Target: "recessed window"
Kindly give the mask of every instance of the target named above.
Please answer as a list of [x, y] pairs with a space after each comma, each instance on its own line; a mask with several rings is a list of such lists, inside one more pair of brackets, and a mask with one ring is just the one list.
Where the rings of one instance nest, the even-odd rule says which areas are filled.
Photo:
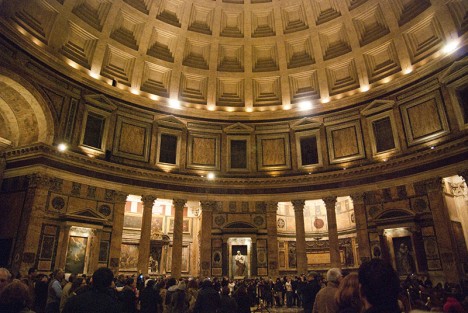
[[304, 137], [300, 139], [301, 157], [302, 162], [302, 166], [317, 164], [319, 161], [317, 145], [317, 138], [314, 136], [310, 136], [308, 137]]
[[461, 111], [462, 111], [464, 123], [467, 124], [468, 124], [468, 85], [466, 85], [461, 88], [456, 90], [456, 94], [459, 102]]
[[87, 116], [86, 125], [83, 140], [84, 145], [98, 149], [101, 149], [105, 124], [105, 117], [91, 112], [89, 112]]
[[236, 169], [246, 169], [247, 167], [247, 141], [245, 140], [232, 140], [230, 141], [231, 145], [231, 168]]
[[372, 123], [376, 144], [376, 152], [381, 152], [393, 149], [395, 148], [395, 144], [390, 118], [386, 117], [381, 119], [373, 121]]
[[178, 139], [177, 136], [168, 134], [161, 134], [160, 153], [159, 158], [159, 162], [163, 163], [172, 164], [177, 164], [177, 143]]

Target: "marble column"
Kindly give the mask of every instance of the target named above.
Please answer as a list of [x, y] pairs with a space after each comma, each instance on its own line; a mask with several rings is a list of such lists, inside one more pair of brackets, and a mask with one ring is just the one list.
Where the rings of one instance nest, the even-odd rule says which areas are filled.
[[305, 200], [294, 200], [292, 202], [294, 209], [295, 214], [296, 236], [296, 249], [297, 271], [298, 275], [302, 274], [306, 274], [308, 270], [307, 267], [306, 242], [305, 235], [304, 214], [303, 212], [305, 204]]
[[92, 234], [91, 238], [89, 238], [91, 241], [89, 259], [88, 267], [87, 271], [89, 275], [92, 275], [97, 268], [98, 268], [99, 262], [99, 256], [100, 244], [102, 236], [102, 230], [100, 229], [94, 229], [92, 233]]
[[38, 252], [42, 226], [45, 214], [45, 210], [48, 198], [48, 192], [51, 182], [51, 178], [43, 174], [33, 174], [28, 176], [28, 186], [21, 215], [21, 222], [15, 244], [12, 267], [12, 272], [26, 274], [28, 269], [33, 266]]
[[431, 209], [435, 231], [437, 235], [437, 241], [443, 270], [447, 282], [452, 283], [460, 283], [461, 272], [456, 261], [456, 246], [452, 234], [452, 227], [448, 210], [445, 200], [443, 188], [443, 180], [438, 177], [432, 179], [426, 180], [422, 182], [425, 186]]
[[358, 265], [363, 262], [371, 259], [370, 243], [369, 243], [367, 223], [364, 200], [364, 194], [362, 193], [351, 194], [351, 198], [353, 202], [354, 211], [356, 226], [356, 234], [358, 245], [358, 251], [360, 259], [360, 263], [356, 265]]
[[326, 207], [327, 215], [328, 226], [330, 255], [331, 263], [331, 267], [341, 268], [341, 260], [339, 248], [338, 235], [335, 209], [337, 197], [333, 196], [323, 198]]
[[201, 275], [205, 277], [211, 276], [211, 235], [212, 225], [213, 211], [216, 207], [216, 201], [201, 201], [202, 214], [201, 215], [201, 234], [200, 257]]
[[115, 196], [114, 211], [113, 218], [112, 233], [110, 245], [109, 260], [109, 267], [113, 272], [115, 276], [118, 273], [119, 269], [121, 249], [122, 239], [123, 233], [124, 217], [126, 201], [128, 194], [120, 192], [116, 192]]
[[278, 265], [278, 246], [277, 225], [276, 214], [277, 216], [278, 202], [266, 202], [266, 212], [267, 234], [268, 261], [268, 275], [273, 278], [279, 276]]
[[138, 266], [137, 268], [138, 272], [144, 274], [148, 274], [149, 259], [150, 253], [151, 224], [152, 216], [152, 210], [156, 197], [149, 195], [143, 195], [141, 199], [143, 203], [143, 209], [142, 224], [140, 241], [139, 246]]
[[174, 224], [173, 237], [172, 256], [171, 265], [171, 276], [177, 279], [181, 277], [182, 257], [183, 230], [183, 210], [187, 200], [179, 199], [174, 199], [173, 204], [175, 208]]
[[69, 237], [71, 226], [67, 224], [65, 224], [65, 225], [61, 227], [58, 242], [58, 244], [56, 262], [56, 267], [64, 269], [65, 267], [66, 261], [66, 257], [68, 246]]

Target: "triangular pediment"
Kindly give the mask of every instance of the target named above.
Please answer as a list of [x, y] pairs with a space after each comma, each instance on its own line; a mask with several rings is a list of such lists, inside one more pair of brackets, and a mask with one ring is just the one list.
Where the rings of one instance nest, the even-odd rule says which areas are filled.
[[166, 116], [157, 120], [156, 119], [156, 124], [160, 126], [163, 126], [171, 128], [182, 129], [186, 128], [186, 125], [181, 121], [174, 116], [172, 115], [168, 116]]
[[391, 100], [375, 100], [367, 106], [361, 111], [361, 114], [365, 116], [369, 116], [375, 114], [385, 111], [390, 110], [394, 107], [395, 103], [395, 101]]
[[108, 219], [103, 215], [89, 208], [85, 209], [81, 210], [70, 213], [67, 214], [67, 217], [72, 218], [74, 218], [97, 221], [104, 221]]
[[320, 128], [322, 125], [322, 123], [311, 118], [304, 118], [291, 124], [291, 128], [295, 130], [315, 129]]
[[254, 130], [254, 128], [239, 122], [232, 125], [225, 127], [224, 130], [225, 133], [252, 133]]
[[452, 82], [452, 81], [466, 76], [468, 72], [468, 56], [463, 59], [455, 62], [446, 69], [439, 77], [439, 81], [443, 83], [448, 83]]
[[94, 106], [109, 112], [114, 112], [117, 108], [117, 107], [114, 103], [114, 102], [104, 95], [100, 94], [95, 94], [97, 95], [88, 95], [84, 96], [85, 99], [87, 103]]

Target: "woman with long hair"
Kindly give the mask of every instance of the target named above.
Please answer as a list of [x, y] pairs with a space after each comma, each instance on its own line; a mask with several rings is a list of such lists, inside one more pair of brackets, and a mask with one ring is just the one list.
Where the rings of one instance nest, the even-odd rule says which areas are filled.
[[335, 301], [338, 303], [339, 313], [360, 313], [362, 309], [362, 305], [359, 293], [359, 282], [357, 273], [351, 273], [344, 277], [341, 281], [337, 291], [335, 295]]

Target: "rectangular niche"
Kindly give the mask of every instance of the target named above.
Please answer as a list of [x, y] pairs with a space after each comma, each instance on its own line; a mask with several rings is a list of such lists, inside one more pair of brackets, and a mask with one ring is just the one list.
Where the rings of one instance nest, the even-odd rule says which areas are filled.
[[284, 170], [292, 168], [291, 167], [289, 134], [285, 133], [280, 134], [265, 134], [257, 135], [257, 150], [258, 170], [261, 171]]
[[114, 155], [139, 161], [148, 162], [149, 158], [149, 146], [151, 134], [151, 123], [129, 118], [128, 117], [118, 116], [117, 119], [115, 137], [115, 143], [113, 150]]
[[295, 134], [296, 138], [296, 142], [298, 163], [298, 169], [309, 169], [318, 166], [322, 166], [321, 143], [320, 136], [320, 132], [318, 128], [314, 130], [304, 131]]
[[396, 132], [396, 127], [394, 118], [391, 110], [383, 113], [372, 116], [368, 118], [369, 129], [371, 142], [372, 152], [374, 156], [379, 155], [385, 153], [390, 153], [395, 152], [399, 150], [398, 134]]
[[364, 148], [362, 138], [361, 126], [359, 120], [349, 121], [349, 122], [326, 127], [328, 147], [330, 160], [331, 164], [350, 161], [364, 158], [365, 156]]
[[237, 135], [227, 137], [228, 143], [228, 171], [235, 172], [246, 172], [250, 170], [250, 150], [250, 136], [241, 135]]
[[424, 96], [410, 100], [400, 106], [408, 146], [412, 146], [435, 139], [449, 133], [449, 128], [442, 102], [440, 93], [436, 90]]
[[180, 151], [181, 147], [182, 131], [178, 130], [166, 128], [159, 128], [157, 150], [157, 158], [156, 162], [158, 166], [169, 168], [178, 168], [180, 165]]
[[200, 133], [190, 133], [188, 139], [188, 167], [195, 169], [216, 170], [220, 170], [220, 134]]
[[89, 106], [86, 110], [84, 114], [83, 121], [84, 121], [80, 140], [80, 146], [86, 153], [94, 155], [104, 155], [105, 153], [107, 141], [107, 137], [109, 129], [109, 121], [108, 117], [111, 116], [106, 112], [96, 108]]

